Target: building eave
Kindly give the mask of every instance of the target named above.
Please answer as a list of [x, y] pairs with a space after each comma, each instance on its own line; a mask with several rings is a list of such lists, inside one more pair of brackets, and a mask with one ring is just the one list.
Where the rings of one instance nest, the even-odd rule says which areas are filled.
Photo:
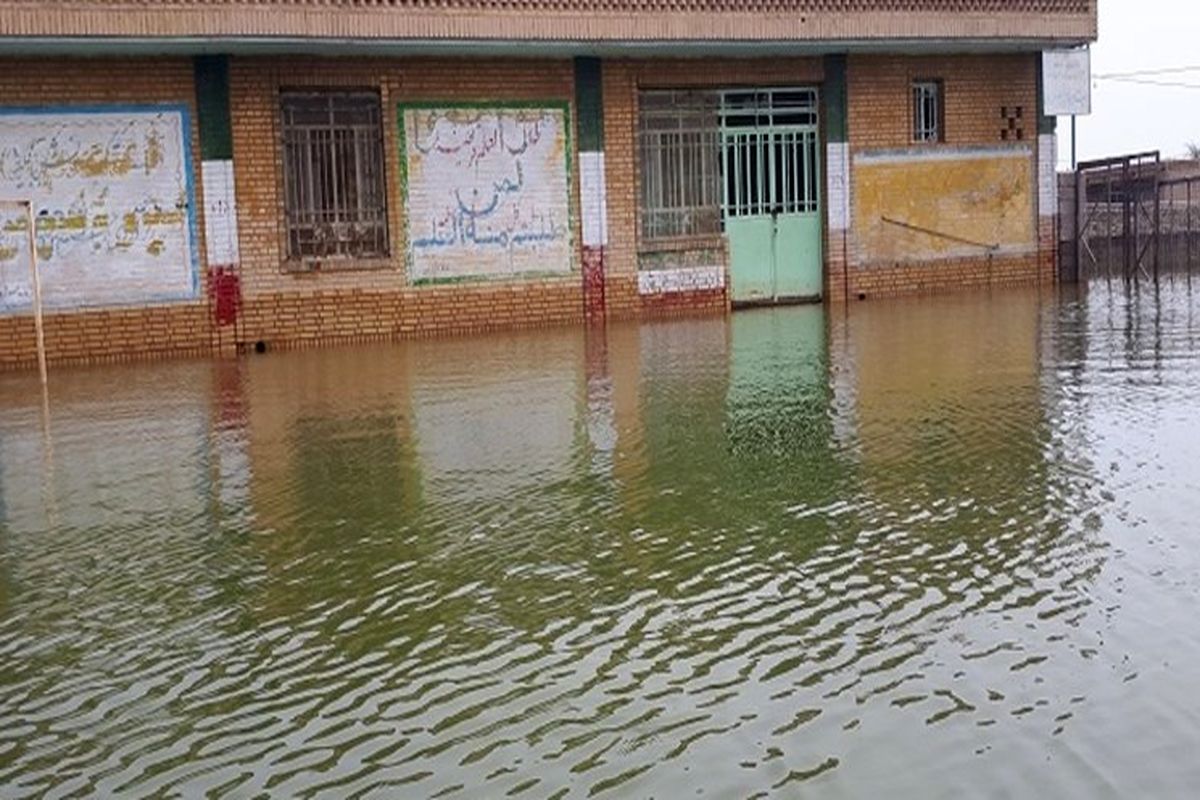
[[1088, 41], [1079, 39], [915, 39], [802, 41], [792, 40], [762, 41], [659, 41], [607, 42], [532, 40], [457, 40], [313, 39], [278, 37], [145, 37], [0, 37], [0, 57], [120, 57], [187, 56], [217, 54], [250, 56], [393, 57], [472, 57], [567, 58], [577, 56], [620, 58], [670, 57], [681, 58], [725, 57], [735, 58], [819, 56], [835, 53], [883, 53], [908, 54], [1033, 52], [1051, 48], [1083, 46]]

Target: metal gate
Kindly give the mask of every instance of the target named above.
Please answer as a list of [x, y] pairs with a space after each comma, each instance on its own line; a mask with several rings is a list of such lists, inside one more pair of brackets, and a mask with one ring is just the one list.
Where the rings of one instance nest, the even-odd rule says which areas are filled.
[[1070, 197], [1064, 193], [1063, 200], [1073, 200], [1070, 214], [1060, 219], [1073, 247], [1069, 260], [1063, 260], [1071, 269], [1064, 277], [1069, 280], [1111, 279], [1118, 278], [1129, 282], [1158, 277], [1159, 265], [1160, 186], [1163, 181], [1161, 157], [1157, 151], [1079, 163]]
[[737, 304], [820, 299], [822, 280], [818, 122], [818, 94], [813, 88], [726, 90], [721, 97], [722, 212], [730, 248], [732, 299]]

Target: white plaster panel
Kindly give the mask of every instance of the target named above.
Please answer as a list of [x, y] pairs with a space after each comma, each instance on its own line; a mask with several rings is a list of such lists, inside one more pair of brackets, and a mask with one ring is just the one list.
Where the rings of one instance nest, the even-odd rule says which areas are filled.
[[1044, 217], [1051, 217], [1058, 214], [1057, 139], [1054, 134], [1041, 134], [1038, 139], [1039, 210], [1039, 216]]
[[829, 229], [841, 231], [850, 228], [851, 208], [850, 160], [848, 143], [829, 143], [827, 147], [827, 184]]
[[603, 152], [584, 152], [579, 154], [580, 170], [580, 188], [582, 219], [582, 236], [584, 245], [590, 247], [604, 247], [608, 242], [606, 196], [606, 177], [604, 156]]
[[[113, 106], [112, 110], [55, 108], [0, 112], [0, 199], [32, 201], [36, 218], [38, 260], [44, 306], [50, 307], [114, 306], [193, 298], [198, 291], [194, 244], [188, 120], [182, 109]], [[0, 211], [0, 311], [28, 309], [32, 301], [27, 231], [23, 210], [9, 204]]]
[[232, 160], [204, 160], [202, 164], [202, 176], [207, 267], [236, 266], [240, 262], [234, 181], [234, 166]]
[[638, 289], [640, 295], [650, 295], [719, 289], [725, 286], [725, 272], [722, 266], [652, 270], [643, 270], [638, 273]]
[[508, 108], [445, 107], [404, 109], [406, 197], [405, 213], [408, 220], [410, 280], [448, 279], [471, 276], [488, 277], [571, 271], [573, 260], [570, 221], [565, 108]]

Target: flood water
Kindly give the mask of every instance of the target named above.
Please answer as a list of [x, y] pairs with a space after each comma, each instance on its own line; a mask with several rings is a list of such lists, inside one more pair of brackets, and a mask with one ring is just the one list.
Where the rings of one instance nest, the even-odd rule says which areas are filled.
[[1154, 291], [1012, 292], [745, 312], [722, 318], [523, 333], [203, 361], [53, 369], [48, 420], [33, 373], [0, 375], [0, 796], [563, 797], [1194, 797], [1200, 775], [1200, 300], [1181, 286]]

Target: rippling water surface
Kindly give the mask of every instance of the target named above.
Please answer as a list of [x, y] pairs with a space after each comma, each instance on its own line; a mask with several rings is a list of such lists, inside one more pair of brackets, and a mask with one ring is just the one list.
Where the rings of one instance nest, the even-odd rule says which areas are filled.
[[579, 329], [258, 356], [241, 360], [53, 370], [48, 420], [32, 374], [0, 375], [0, 796], [659, 797], [1194, 797], [1200, 776], [1200, 301], [1180, 285], [1160, 292], [1009, 293], [736, 313], [732, 318]]

